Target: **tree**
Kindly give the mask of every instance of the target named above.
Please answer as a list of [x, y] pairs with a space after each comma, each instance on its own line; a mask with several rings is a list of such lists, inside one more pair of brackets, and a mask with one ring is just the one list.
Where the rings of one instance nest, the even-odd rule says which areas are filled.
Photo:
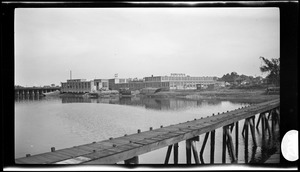
[[280, 84], [280, 58], [276, 59], [277, 58], [273, 58], [270, 60], [265, 58], [261, 56], [259, 57], [264, 63], [265, 64], [260, 67], [261, 72], [266, 73], [266, 72], [269, 73], [266, 78], [268, 79], [268, 81], [277, 86], [281, 85]]
[[229, 83], [235, 82], [236, 78], [237, 78], [240, 76], [236, 73], [238, 72], [231, 72], [231, 74], [227, 73], [228, 74], [221, 76], [223, 77], [219, 79], [226, 82], [231, 82]]

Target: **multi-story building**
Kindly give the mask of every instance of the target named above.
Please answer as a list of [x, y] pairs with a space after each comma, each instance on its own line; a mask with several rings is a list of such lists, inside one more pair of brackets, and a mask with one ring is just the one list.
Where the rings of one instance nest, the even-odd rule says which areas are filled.
[[107, 79], [97, 79], [89, 81], [87, 81], [84, 79], [69, 79], [71, 80], [67, 80], [67, 82], [62, 82], [61, 85], [61, 92], [64, 93], [89, 93], [101, 90], [108, 90], [109, 88], [109, 83]]
[[96, 86], [95, 90], [109, 90], [109, 80], [107, 79], [94, 79], [94, 85]]
[[117, 78], [109, 80], [111, 90], [117, 90], [120, 88], [128, 88], [132, 90], [138, 90], [140, 89], [149, 87], [160, 88], [163, 90], [174, 90], [197, 89], [196, 85], [199, 84], [208, 85], [212, 84], [216, 84], [218, 82], [213, 78], [215, 77], [194, 77], [183, 74], [171, 74], [171, 76], [155, 76], [145, 77], [142, 82], [141, 80], [136, 81], [132, 81], [128, 79], [122, 79], [125, 82], [120, 82], [121, 79], [118, 79]]
[[138, 90], [149, 87], [156, 88], [160, 88], [163, 90], [176, 90], [197, 89], [197, 85], [202, 84], [200, 85], [205, 85], [218, 84], [218, 81], [214, 80], [214, 77], [198, 77], [190, 76], [183, 74], [172, 74], [169, 76], [154, 76], [146, 77], [142, 79], [136, 79], [138, 78], [132, 79], [119, 78], [107, 79], [96, 79], [89, 81], [82, 79], [71, 79], [66, 82], [61, 83], [61, 92], [66, 93], [87, 93], [94, 92], [102, 90], [118, 90], [121, 88], [128, 88], [131, 90]]
[[213, 84], [216, 82], [213, 77], [205, 76], [207, 77], [195, 77], [183, 74], [178, 74], [172, 73], [171, 76], [157, 76], [145, 77], [145, 82], [168, 82], [169, 88], [170, 89], [172, 90], [177, 89], [194, 89], [198, 88], [196, 86], [197, 84], [201, 84], [208, 85]]

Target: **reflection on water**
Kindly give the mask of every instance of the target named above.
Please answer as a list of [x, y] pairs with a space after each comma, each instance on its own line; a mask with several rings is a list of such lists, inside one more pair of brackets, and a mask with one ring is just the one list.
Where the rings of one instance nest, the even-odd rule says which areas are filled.
[[[227, 101], [211, 100], [192, 100], [180, 98], [155, 98], [143, 97], [121, 98], [117, 97], [109, 98], [99, 98], [95, 99], [80, 97], [29, 97], [20, 97], [15, 99], [15, 153], [16, 157], [23, 157], [26, 153], [34, 154], [48, 152], [53, 145], [58, 149], [60, 149], [107, 139], [110, 137], [117, 137], [129, 134], [136, 133], [137, 129], [141, 129], [142, 131], [149, 130], [149, 127], [157, 128], [161, 125], [166, 126], [171, 124], [175, 124], [196, 118], [205, 117], [209, 114], [235, 109], [248, 104]], [[257, 147], [253, 146], [251, 135], [249, 131], [249, 145], [245, 144], [244, 138], [239, 134], [238, 163], [259, 163], [263, 162], [272, 154], [279, 149], [279, 128], [272, 128], [273, 136], [269, 137], [268, 133], [262, 134], [260, 127], [256, 132]], [[140, 163], [163, 163], [167, 148], [163, 148], [140, 156]], [[222, 163], [222, 128], [216, 130], [215, 153], [215, 163]], [[179, 142], [179, 163], [185, 163], [185, 142]], [[203, 162], [208, 163], [210, 159], [210, 139], [208, 139], [203, 157]], [[204, 139], [204, 135], [200, 135], [200, 143], [196, 144], [197, 150], [201, 150], [201, 146]], [[239, 132], [242, 131], [244, 120], [241, 120], [239, 126]], [[228, 151], [226, 151], [226, 163], [230, 162]], [[233, 132], [231, 137], [235, 138], [235, 132]], [[170, 158], [171, 164], [174, 158]]]
[[100, 98], [94, 99], [83, 97], [62, 97], [62, 103], [96, 103], [117, 104], [122, 105], [139, 106], [147, 108], [145, 109], [166, 110], [176, 110], [188, 108], [201, 106], [202, 104], [209, 105], [216, 105], [221, 104], [221, 100], [191, 100], [187, 99], [165, 98], [160, 98], [138, 97], [126, 97], [118, 98], [120, 97], [108, 98]]

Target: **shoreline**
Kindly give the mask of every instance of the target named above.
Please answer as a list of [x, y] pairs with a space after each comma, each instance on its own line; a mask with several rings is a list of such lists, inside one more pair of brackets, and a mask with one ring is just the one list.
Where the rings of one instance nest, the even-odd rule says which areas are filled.
[[[254, 103], [259, 103], [265, 101], [267, 101], [278, 98], [281, 96], [279, 94], [267, 95], [265, 89], [231, 89], [223, 88], [225, 89], [211, 90], [212, 91], [205, 90], [201, 91], [197, 90], [180, 90], [162, 91], [146, 97], [155, 98], [177, 98], [193, 100], [216, 100], [245, 102]], [[86, 93], [63, 93], [65, 94], [60, 94], [59, 97], [85, 97]], [[113, 96], [108, 97], [108, 98], [115, 97], [117, 95]], [[146, 95], [136, 95], [142, 97]]]
[[237, 101], [241, 102], [242, 101], [255, 103], [259, 103], [265, 101], [267, 101], [278, 98], [281, 96], [279, 94], [269, 95], [266, 94], [266, 90], [264, 89], [218, 89], [220, 90], [206, 91], [191, 90], [173, 91], [165, 91], [159, 92], [152, 96], [150, 97], [157, 98], [181, 98], [195, 100], [220, 100]]

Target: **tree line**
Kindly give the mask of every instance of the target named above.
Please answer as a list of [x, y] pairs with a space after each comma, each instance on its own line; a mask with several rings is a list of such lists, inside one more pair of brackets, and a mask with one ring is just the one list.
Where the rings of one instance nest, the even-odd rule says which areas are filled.
[[261, 56], [262, 57], [258, 57], [262, 60], [263, 64], [260, 67], [260, 71], [263, 73], [267, 73], [267, 74], [266, 78], [262, 78], [261, 76], [256, 77], [243, 75], [244, 74], [240, 75], [236, 72], [233, 72], [225, 74], [220, 78], [217, 79], [220, 81], [224, 81], [230, 83], [234, 83], [241, 84], [242, 82], [247, 83], [254, 83], [258, 84], [263, 83], [272, 84], [276, 86], [280, 86], [280, 58], [273, 58], [270, 60], [266, 58]]

